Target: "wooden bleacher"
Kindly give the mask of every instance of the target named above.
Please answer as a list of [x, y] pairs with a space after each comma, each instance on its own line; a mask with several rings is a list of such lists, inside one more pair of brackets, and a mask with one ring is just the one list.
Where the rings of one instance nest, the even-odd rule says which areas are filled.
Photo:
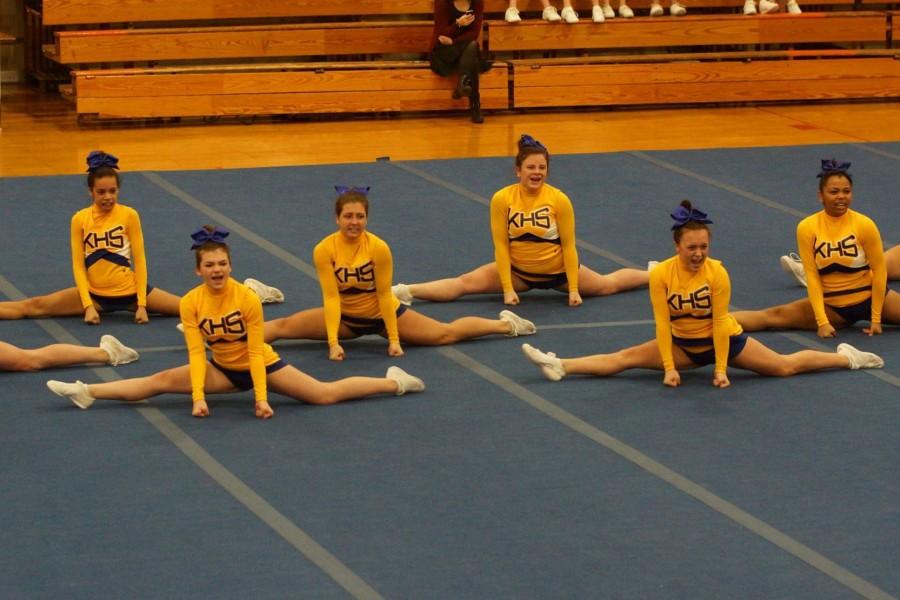
[[[72, 68], [73, 94], [79, 115], [119, 118], [461, 110], [467, 101], [450, 99], [453, 81], [432, 74], [425, 59], [431, 28], [432, 0], [333, 0], [328, 4], [310, 0], [193, 0], [187, 3], [165, 0], [44, 0], [44, 24], [67, 26], [44, 51], [47, 56]], [[513, 26], [501, 20], [508, 0], [487, 0], [483, 48], [497, 59], [494, 68], [482, 77], [482, 107], [488, 110], [551, 107], [900, 97], [900, 64], [893, 49], [893, 12], [872, 10], [745, 16], [739, 14], [743, 0], [695, 0], [689, 3], [690, 14], [684, 17], [614, 19], [598, 25], [590, 22], [590, 0], [575, 0], [583, 21], [574, 25], [541, 22], [539, 0], [519, 0], [519, 9], [533, 17]], [[816, 5], [852, 6], [848, 0], [816, 1]], [[650, 0], [632, 0], [629, 5], [640, 11]]]

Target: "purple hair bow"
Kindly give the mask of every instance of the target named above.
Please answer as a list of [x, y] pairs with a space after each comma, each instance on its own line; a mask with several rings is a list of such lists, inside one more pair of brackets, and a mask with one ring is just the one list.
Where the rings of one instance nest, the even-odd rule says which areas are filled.
[[215, 227], [213, 231], [209, 231], [205, 228], [200, 228], [191, 234], [191, 238], [194, 240], [194, 244], [191, 246], [191, 250], [196, 250], [206, 243], [211, 242], [223, 244], [225, 243], [225, 238], [229, 236], [230, 232], [228, 230]]
[[537, 140], [530, 136], [526, 134], [522, 134], [519, 141], [519, 146], [534, 147], [546, 151], [547, 151], [547, 148]]
[[370, 189], [369, 186], [362, 187], [358, 187], [340, 186], [337, 185], [333, 187], [339, 196], [349, 192], [358, 193], [366, 197]]
[[822, 178], [835, 173], [846, 173], [851, 166], [851, 162], [842, 162], [835, 159], [823, 159], [821, 162], [821, 170], [817, 177]]
[[88, 167], [87, 171], [89, 172], [102, 167], [109, 167], [114, 169], [118, 169], [118, 158], [112, 155], [99, 150], [96, 150], [89, 153], [86, 160]]
[[695, 209], [688, 210], [683, 206], [679, 206], [670, 216], [675, 222], [671, 229], [674, 230], [685, 225], [691, 221], [703, 224], [712, 224], [713, 222], [707, 218], [707, 214], [699, 210]]

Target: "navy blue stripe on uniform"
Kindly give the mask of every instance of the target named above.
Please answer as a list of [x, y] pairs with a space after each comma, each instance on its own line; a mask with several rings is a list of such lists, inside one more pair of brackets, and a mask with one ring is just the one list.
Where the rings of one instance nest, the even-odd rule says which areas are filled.
[[90, 267], [97, 262], [101, 260], [107, 260], [116, 264], [127, 268], [131, 267], [130, 261], [125, 257], [104, 249], [105, 250], [99, 250], [89, 255], [85, 260], [86, 267]]
[[529, 242], [548, 243], [557, 245], [561, 245], [561, 241], [557, 238], [558, 239], [545, 239], [531, 233], [527, 233], [515, 238], [510, 238], [510, 241]]

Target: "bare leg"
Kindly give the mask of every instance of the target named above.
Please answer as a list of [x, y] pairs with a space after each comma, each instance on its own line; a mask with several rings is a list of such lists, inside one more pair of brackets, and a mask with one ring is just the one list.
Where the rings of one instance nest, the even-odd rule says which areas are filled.
[[47, 368], [61, 366], [91, 363], [106, 363], [109, 359], [109, 355], [99, 347], [90, 347], [68, 344], [54, 344], [35, 349], [22, 349], [4, 342], [0, 342], [0, 371], [36, 371]]
[[273, 391], [308, 403], [325, 405], [377, 394], [396, 393], [398, 389], [398, 383], [390, 379], [355, 376], [331, 382], [321, 382], [290, 365], [268, 375], [268, 387]]
[[890, 280], [895, 280], [900, 279], [900, 245], [891, 248], [884, 253], [884, 258], [886, 263], [888, 278]]
[[581, 264], [579, 270], [578, 279], [579, 293], [585, 297], [590, 296], [609, 295], [647, 285], [649, 280], [649, 271], [627, 268], [618, 270], [606, 275], [602, 275]]
[[[89, 385], [88, 388], [91, 395], [97, 399], [119, 400], [129, 402], [140, 401], [157, 395], [169, 393], [178, 394], [192, 394], [189, 365], [178, 367], [159, 372], [149, 376]], [[222, 393], [237, 390], [222, 373], [208, 364], [204, 387], [206, 394]]]
[[[565, 359], [560, 359], [566, 374], [588, 374], [598, 376], [609, 376], [629, 369], [640, 368], [663, 370], [662, 361], [656, 340], [651, 340], [642, 344], [620, 350], [610, 354], [601, 354]], [[690, 360], [679, 347], [673, 346], [673, 354], [677, 369], [685, 369], [694, 368], [698, 366]]]
[[452, 344], [463, 340], [495, 334], [510, 334], [511, 327], [509, 323], [496, 319], [489, 319], [478, 317], [463, 317], [450, 323], [443, 323], [412, 310], [408, 310], [398, 318], [398, 329], [401, 342], [417, 345], [423, 345], [427, 346]]
[[154, 288], [147, 297], [147, 308], [148, 312], [160, 314], [168, 316], [178, 316], [180, 313], [179, 309], [180, 297], [159, 288]]
[[409, 284], [410, 291], [415, 298], [439, 302], [446, 301], [451, 301], [468, 294], [489, 293], [498, 293], [502, 292], [498, 271], [495, 263], [490, 263], [457, 277], [416, 284]]
[[[281, 339], [296, 339], [327, 340], [327, 330], [325, 325], [324, 308], [313, 308], [301, 311], [289, 316], [265, 322], [264, 327], [264, 339], [268, 343]], [[346, 325], [341, 324], [338, 333], [340, 339], [347, 339], [358, 337]]]
[[805, 350], [786, 355], [779, 354], [751, 337], [739, 355], [732, 359], [731, 364], [736, 367], [752, 371], [761, 375], [783, 377], [805, 372], [827, 369], [846, 368], [850, 367], [849, 359], [845, 356], [837, 353]]
[[[801, 299], [791, 303], [776, 306], [765, 309], [752, 311], [737, 311], [732, 314], [741, 325], [745, 331], [749, 332], [770, 329], [798, 329], [814, 331], [818, 329], [812, 307], [808, 299]], [[835, 313], [826, 307], [826, 311], [830, 322], [836, 328], [845, 327], [846, 323]]]
[[23, 299], [25, 300], [0, 302], [0, 320], [53, 317], [80, 316], [85, 313], [76, 287], [72, 287], [46, 295]]

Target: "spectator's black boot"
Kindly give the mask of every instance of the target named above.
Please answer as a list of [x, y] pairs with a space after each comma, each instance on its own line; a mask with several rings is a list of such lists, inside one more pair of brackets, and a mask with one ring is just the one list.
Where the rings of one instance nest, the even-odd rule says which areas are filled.
[[471, 77], [462, 73], [459, 77], [458, 83], [452, 95], [453, 99], [458, 99], [462, 97], [471, 97], [473, 88]]
[[472, 123], [480, 124], [484, 122], [484, 119], [481, 110], [480, 95], [478, 92], [474, 92], [470, 98], [470, 115]]

